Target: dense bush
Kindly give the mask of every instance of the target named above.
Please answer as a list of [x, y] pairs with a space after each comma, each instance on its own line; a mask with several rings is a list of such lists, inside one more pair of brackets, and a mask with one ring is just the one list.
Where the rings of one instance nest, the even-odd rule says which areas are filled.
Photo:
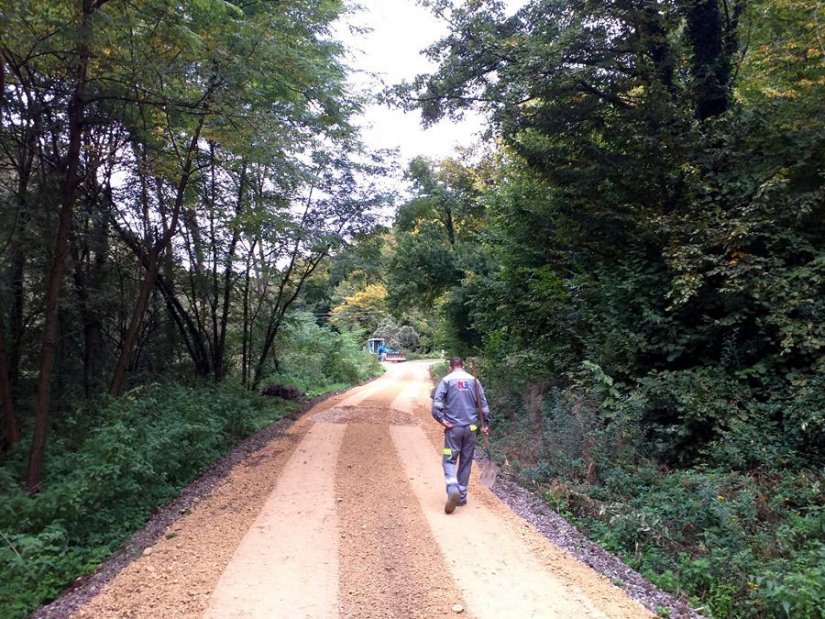
[[298, 315], [294, 321], [285, 329], [280, 340], [281, 351], [278, 361], [278, 371], [267, 376], [263, 384], [280, 383], [291, 384], [311, 397], [332, 389], [359, 383], [380, 373], [381, 367], [376, 357], [366, 352], [357, 332], [340, 333], [319, 325], [308, 315]]
[[660, 587], [685, 596], [708, 617], [819, 617], [825, 602], [825, 498], [825, 475], [788, 457], [781, 433], [764, 432], [770, 421], [753, 414], [754, 426], [750, 428], [747, 414], [703, 448], [700, 462], [690, 467], [672, 468], [662, 465], [655, 432], [645, 431], [643, 414], [653, 396], [643, 384], [632, 390], [616, 384], [596, 366], [588, 363], [566, 388], [542, 385], [540, 389], [523, 388], [528, 395], [506, 409], [501, 398], [506, 388], [494, 382], [495, 408], [505, 413], [493, 430], [498, 449], [505, 453], [522, 481], [543, 494], [550, 505], [568, 517], [600, 544], [623, 557], [627, 562]]
[[599, 485], [557, 483], [545, 494], [550, 503], [567, 515], [605, 547], [620, 554], [631, 565], [656, 584], [673, 592], [685, 594], [708, 617], [818, 617], [825, 600], [822, 557], [825, 552], [823, 506], [815, 504], [823, 481], [811, 472], [776, 474], [767, 478], [731, 474], [726, 470], [713, 469], [667, 472], [645, 463], [640, 467], [609, 470]]
[[90, 572], [155, 511], [199, 475], [241, 438], [251, 434], [287, 411], [239, 390], [204, 385], [192, 387], [151, 385], [132, 390], [123, 397], [65, 416], [57, 421], [47, 463], [47, 475], [42, 492], [31, 496], [18, 485], [24, 463], [23, 449], [12, 454], [0, 471], [0, 534], [0, 607], [4, 609], [4, 617], [24, 616], [39, 604], [52, 598], [79, 575]]

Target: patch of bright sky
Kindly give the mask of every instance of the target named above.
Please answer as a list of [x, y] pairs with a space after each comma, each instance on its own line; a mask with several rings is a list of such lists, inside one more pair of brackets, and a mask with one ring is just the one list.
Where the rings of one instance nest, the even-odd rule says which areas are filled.
[[[377, 92], [390, 85], [413, 79], [416, 75], [434, 71], [437, 66], [423, 55], [423, 50], [448, 33], [448, 25], [412, 0], [356, 0], [364, 9], [348, 16], [336, 29], [335, 34], [349, 49], [348, 62], [355, 72], [352, 78], [355, 85]], [[422, 128], [418, 111], [406, 113], [401, 110], [379, 105], [371, 105], [366, 109], [361, 121], [365, 141], [369, 147], [398, 149], [400, 167], [405, 168], [410, 159], [420, 155], [437, 160], [453, 155], [457, 146], [471, 147], [479, 142], [486, 123], [481, 115], [469, 112], [461, 122], [444, 120], [427, 129]], [[505, 4], [510, 14], [525, 4], [527, 0], [507, 0]], [[352, 26], [368, 28], [368, 33], [351, 33]]]

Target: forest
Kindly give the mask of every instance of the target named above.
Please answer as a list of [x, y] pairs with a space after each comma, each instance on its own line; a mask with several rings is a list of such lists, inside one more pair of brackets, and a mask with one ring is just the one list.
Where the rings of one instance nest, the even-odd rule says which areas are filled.
[[[823, 617], [825, 592], [825, 9], [818, 0], [529, 0], [513, 15], [497, 0], [422, 2], [449, 25], [449, 34], [426, 50], [438, 69], [376, 94], [351, 88], [345, 47], [332, 36], [334, 22], [357, 8], [339, 0], [59, 0], [0, 4], [0, 497], [0, 607], [23, 617], [100, 563], [156, 510], [244, 437], [296, 409], [295, 394], [308, 398], [366, 380], [381, 370], [362, 345], [374, 335], [414, 357], [448, 352], [476, 358], [494, 413], [490, 439], [509, 473], [571, 522], [661, 588], [683, 597], [705, 617]], [[369, 150], [360, 137], [354, 118], [374, 98], [420, 114], [424, 125], [482, 110], [488, 120], [485, 144], [440, 161], [417, 158], [405, 170], [404, 189], [386, 190], [394, 154]]]

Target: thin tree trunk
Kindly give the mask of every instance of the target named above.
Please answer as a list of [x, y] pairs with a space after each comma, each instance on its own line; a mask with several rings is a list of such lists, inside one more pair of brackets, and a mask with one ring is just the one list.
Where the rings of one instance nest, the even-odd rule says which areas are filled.
[[146, 273], [132, 314], [127, 332], [113, 376], [110, 388], [110, 394], [117, 397], [122, 395], [125, 386], [126, 376], [129, 365], [129, 361], [135, 348], [144, 316], [148, 306], [150, 296], [155, 284], [160, 261], [160, 254], [171, 236], [167, 232], [156, 244], [149, 253], [146, 269]]
[[[213, 364], [216, 382], [220, 382], [223, 378], [225, 369], [225, 344], [229, 318], [229, 312], [233, 286], [233, 268], [235, 255], [240, 238], [239, 225], [234, 225], [231, 239], [227, 254], [223, 280], [223, 301], [220, 315], [219, 328], [216, 336], [215, 349], [215, 358]], [[241, 217], [244, 208], [243, 204], [246, 180], [246, 166], [244, 162], [240, 173], [238, 193], [236, 208], [236, 221]]]
[[[186, 241], [189, 258], [188, 280], [191, 297], [187, 313], [190, 317], [186, 321], [194, 326], [191, 337], [197, 340], [204, 351], [204, 358], [198, 363], [203, 363], [206, 368], [205, 372], [198, 371], [205, 376], [211, 374], [214, 349], [210, 332], [209, 321], [212, 315], [210, 309], [214, 306], [211, 302], [209, 289], [206, 284], [209, 271], [206, 266], [206, 248], [197, 216], [193, 209], [186, 209], [182, 214], [181, 221], [190, 236]], [[208, 186], [203, 200], [212, 203], [212, 198]], [[214, 225], [212, 225], [212, 236], [214, 239]], [[209, 244], [214, 248], [214, 241]]]
[[135, 347], [151, 293], [154, 288], [160, 263], [160, 257], [171, 241], [177, 229], [180, 213], [185, 197], [185, 193], [192, 171], [192, 165], [201, 131], [206, 118], [206, 112], [200, 117], [196, 128], [189, 145], [181, 176], [178, 183], [175, 200], [172, 211], [172, 218], [170, 224], [161, 237], [155, 244], [147, 256], [146, 273], [131, 319], [125, 340], [113, 376], [110, 392], [113, 396], [119, 396], [123, 393], [130, 358]]
[[641, 12], [640, 30], [645, 40], [645, 44], [651, 56], [656, 77], [666, 88], [671, 97], [676, 97], [679, 93], [674, 82], [675, 58], [667, 37], [667, 30], [664, 24], [662, 15], [656, 5], [645, 5]]
[[27, 489], [33, 493], [39, 490], [43, 475], [43, 465], [48, 427], [50, 388], [55, 355], [63, 274], [68, 250], [68, 242], [77, 187], [80, 180], [78, 174], [85, 119], [85, 93], [89, 56], [90, 18], [93, 11], [102, 4], [101, 0], [95, 4], [90, 0], [83, 0], [80, 30], [81, 40], [78, 56], [77, 76], [68, 110], [69, 138], [65, 167], [65, 174], [61, 184], [61, 205], [54, 252], [46, 289], [45, 326], [40, 355], [38, 387], [35, 414], [35, 426], [28, 461], [26, 480]]
[[[732, 58], [738, 48], [736, 31], [739, 17], [746, 3], [740, 1], [734, 3], [734, 10], [732, 14], [726, 14], [723, 19], [718, 0], [695, 0], [687, 4], [686, 18], [687, 32], [692, 48], [693, 93], [696, 117], [700, 120], [705, 120], [722, 114], [729, 109], [732, 102]], [[726, 13], [729, 8], [725, 5]]]
[[209, 246], [211, 262], [210, 269], [211, 288], [209, 292], [209, 328], [211, 328], [210, 343], [211, 362], [214, 373], [213, 378], [216, 383], [220, 381], [221, 364], [219, 346], [219, 325], [218, 312], [219, 300], [221, 296], [218, 269], [218, 252], [219, 243], [217, 239], [216, 224], [217, 196], [216, 159], [214, 142], [210, 141], [209, 146], [210, 179], [209, 190], [209, 219], [210, 231]]
[[[94, 300], [95, 294], [100, 288], [101, 274], [105, 264], [108, 244], [107, 239], [106, 218], [95, 217], [91, 230], [86, 230], [84, 246], [77, 246], [73, 251], [75, 266], [74, 280], [79, 304], [79, 311], [83, 325], [84, 340], [83, 361], [83, 384], [84, 396], [88, 399], [93, 395], [98, 376], [97, 367], [101, 349], [101, 321]], [[93, 252], [94, 258], [90, 259]]]
[[74, 279], [80, 314], [83, 325], [84, 335], [83, 366], [83, 388], [84, 396], [87, 400], [92, 393], [91, 365], [92, 353], [90, 345], [91, 341], [91, 313], [89, 307], [90, 303], [88, 285], [83, 263], [83, 258], [84, 251], [79, 247], [73, 250], [75, 271], [74, 272]]
[[[287, 294], [286, 289], [290, 282], [298, 261], [302, 238], [298, 236], [291, 250], [289, 263], [283, 273], [273, 307], [270, 313], [270, 317], [263, 345], [256, 366], [252, 384], [253, 388], [257, 389], [263, 376], [263, 368], [272, 348], [276, 337], [282, 327], [286, 313], [298, 297], [306, 281], [317, 268], [323, 259], [327, 256], [331, 246], [327, 245], [324, 250], [317, 253], [313, 258], [306, 261], [306, 265], [302, 273], [298, 276], [291, 293]], [[313, 192], [311, 188], [306, 201], [306, 205], [301, 219], [300, 227], [306, 223], [313, 201]], [[341, 222], [336, 232], [340, 233], [345, 224]]]
[[[208, 375], [210, 371], [210, 365], [206, 345], [203, 341], [203, 331], [190, 315], [176, 296], [173, 284], [165, 280], [159, 271], [155, 280], [155, 287], [162, 295], [166, 303], [167, 311], [175, 324], [184, 341], [197, 373], [202, 376]], [[145, 270], [149, 268], [149, 258], [140, 243], [114, 220], [110, 220], [112, 225], [122, 240], [134, 253]]]
[[[301, 243], [300, 236], [295, 241], [290, 253], [290, 260], [281, 278], [275, 303], [270, 312], [270, 317], [265, 336], [263, 345], [260, 352], [253, 377], [252, 387], [257, 389], [261, 380], [265, 363], [277, 335], [281, 328], [283, 317], [290, 303], [284, 299], [285, 290], [288, 283], [296, 266]], [[312, 188], [310, 190], [302, 217], [302, 224], [306, 218], [312, 203]], [[300, 282], [291, 298], [295, 299], [300, 288]]]
[[[25, 329], [24, 319], [25, 301], [24, 285], [27, 259], [26, 251], [21, 241], [12, 251], [10, 280], [11, 294], [11, 302], [9, 310], [9, 340], [8, 347], [9, 379], [14, 393], [18, 380], [23, 347], [23, 341]], [[21, 220], [21, 227], [26, 226], [25, 222]]]
[[270, 353], [275, 340], [282, 327], [285, 315], [300, 293], [306, 280], [316, 269], [326, 255], [328, 250], [320, 253], [308, 263], [307, 267], [298, 279], [292, 292], [285, 299], [285, 290], [297, 259], [298, 245], [300, 241], [296, 241], [296, 246], [292, 257], [292, 261], [286, 272], [280, 285], [276, 302], [271, 314], [270, 322], [262, 349], [255, 370], [252, 387], [257, 389], [263, 376], [263, 371], [266, 360]]
[[172, 285], [166, 281], [159, 272], [156, 278], [156, 287], [162, 294], [166, 303], [167, 310], [183, 339], [196, 373], [201, 376], [210, 376], [211, 368], [208, 347], [204, 339], [203, 329], [191, 316], [176, 295]]
[[248, 256], [244, 280], [243, 302], [242, 337], [242, 384], [245, 388], [249, 388], [249, 372], [251, 359], [250, 350], [251, 329], [250, 318], [250, 303], [251, 273], [257, 239], [252, 242]]
[[24, 286], [27, 261], [27, 248], [25, 240], [30, 216], [27, 197], [37, 143], [34, 131], [32, 128], [28, 133], [20, 155], [17, 189], [17, 209], [18, 215], [16, 235], [11, 251], [10, 288], [11, 303], [9, 315], [9, 339], [7, 348], [8, 376], [12, 392], [12, 398], [17, 397], [15, 392], [18, 381], [25, 328], [24, 320], [25, 306], [25, 291]]

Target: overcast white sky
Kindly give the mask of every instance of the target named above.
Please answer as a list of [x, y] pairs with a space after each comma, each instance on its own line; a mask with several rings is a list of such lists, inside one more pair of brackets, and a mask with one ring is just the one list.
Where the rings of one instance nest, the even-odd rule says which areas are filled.
[[[340, 25], [336, 33], [350, 48], [350, 65], [360, 71], [376, 74], [387, 86], [436, 69], [420, 52], [447, 33], [447, 27], [427, 10], [416, 4], [415, 0], [357, 0], [365, 8]], [[468, 146], [476, 142], [483, 122], [477, 116], [462, 122], [444, 121], [425, 131], [421, 126], [419, 112], [405, 113], [399, 110], [373, 105], [366, 112], [364, 120], [364, 136], [369, 145], [378, 148], [399, 148], [402, 168], [412, 158], [419, 154], [438, 160], [451, 155], [457, 145]], [[348, 24], [368, 27], [372, 32], [354, 36], [349, 33]], [[524, 4], [526, 0], [509, 0], [506, 4], [512, 10]], [[381, 89], [380, 83], [372, 88]]]

